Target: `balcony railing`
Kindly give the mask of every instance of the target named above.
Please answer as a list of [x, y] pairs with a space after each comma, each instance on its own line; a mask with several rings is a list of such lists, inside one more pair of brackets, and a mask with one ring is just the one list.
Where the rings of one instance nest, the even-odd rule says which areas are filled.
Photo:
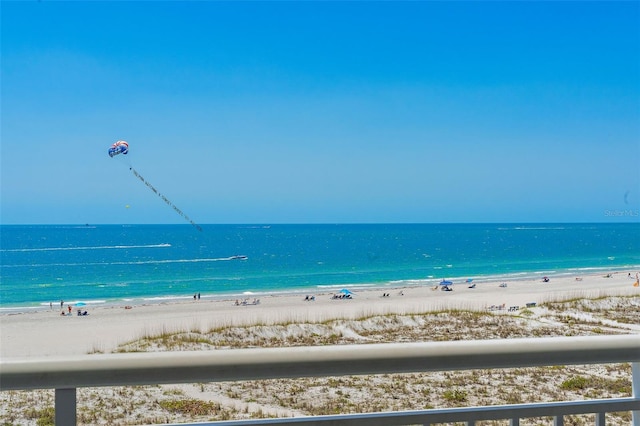
[[537, 366], [632, 363], [632, 397], [622, 398], [425, 410], [215, 422], [196, 424], [235, 425], [385, 425], [428, 424], [451, 422], [465, 422], [472, 426], [476, 421], [508, 419], [511, 425], [518, 425], [521, 418], [551, 416], [555, 425], [563, 425], [563, 415], [595, 413], [595, 425], [604, 425], [607, 412], [632, 411], [632, 426], [640, 426], [640, 335], [569, 337], [473, 341], [354, 345], [283, 348], [266, 348], [185, 352], [106, 354], [71, 357], [0, 361], [0, 390], [55, 389], [55, 419], [58, 426], [76, 425], [76, 388], [92, 387], [237, 381], [261, 379], [316, 377], [481, 369], [496, 369]]

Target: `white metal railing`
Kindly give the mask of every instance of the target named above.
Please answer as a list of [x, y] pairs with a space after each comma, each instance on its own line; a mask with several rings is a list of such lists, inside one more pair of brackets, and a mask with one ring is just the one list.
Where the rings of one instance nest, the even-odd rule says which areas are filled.
[[471, 425], [480, 420], [509, 419], [512, 425], [517, 425], [522, 417], [554, 416], [555, 425], [563, 425], [563, 415], [589, 413], [596, 413], [596, 425], [604, 425], [605, 412], [632, 411], [634, 426], [640, 426], [640, 335], [569, 337], [471, 341], [323, 346], [316, 347], [266, 348], [188, 352], [105, 354], [69, 357], [0, 361], [0, 390], [55, 389], [56, 426], [76, 425], [76, 388], [89, 387], [236, 381], [262, 379], [310, 377], [502, 368], [560, 365], [632, 363], [632, 396], [628, 398], [459, 408], [377, 413], [215, 422], [206, 424], [227, 425], [380, 425], [428, 424], [446, 422], [466, 422]]

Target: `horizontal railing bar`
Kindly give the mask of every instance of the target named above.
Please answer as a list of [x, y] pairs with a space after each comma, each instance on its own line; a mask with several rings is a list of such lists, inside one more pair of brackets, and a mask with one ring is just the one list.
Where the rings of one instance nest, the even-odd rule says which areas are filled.
[[315, 416], [287, 418], [238, 420], [203, 423], [181, 423], [168, 426], [202, 426], [206, 425], [225, 426], [274, 425], [284, 425], [325, 426], [333, 424], [352, 426], [386, 426], [428, 423], [461, 422], [473, 420], [496, 420], [518, 418], [544, 417], [577, 414], [587, 414], [601, 412], [612, 412], [636, 410], [640, 407], [640, 401], [632, 398], [611, 399], [578, 401], [569, 401], [542, 403], [439, 409], [392, 412]]
[[565, 337], [443, 342], [373, 344], [282, 348], [265, 348], [178, 352], [165, 352], [87, 355], [71, 357], [0, 361], [0, 390], [92, 387], [148, 384], [193, 383], [281, 378], [315, 377], [499, 368], [527, 367], [531, 366], [634, 362], [640, 361], [640, 340], [637, 335]]

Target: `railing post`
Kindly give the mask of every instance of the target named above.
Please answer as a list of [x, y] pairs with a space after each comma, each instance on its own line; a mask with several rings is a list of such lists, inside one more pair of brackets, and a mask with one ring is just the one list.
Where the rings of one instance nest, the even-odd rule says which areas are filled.
[[511, 420], [510, 418], [509, 426], [519, 426], [520, 424], [520, 419], [518, 418], [512, 418]]
[[558, 415], [554, 417], [554, 421], [553, 425], [556, 426], [563, 426], [564, 424], [564, 416], [562, 415]]
[[[631, 362], [632, 372], [632, 396], [635, 400], [640, 401], [640, 362]], [[640, 410], [633, 410], [632, 413], [632, 426], [640, 426]]]
[[55, 426], [76, 426], [76, 388], [72, 388], [68, 389], [55, 389]]
[[606, 412], [599, 412], [595, 414], [596, 418], [595, 419], [595, 426], [605, 426], [606, 422], [605, 417]]

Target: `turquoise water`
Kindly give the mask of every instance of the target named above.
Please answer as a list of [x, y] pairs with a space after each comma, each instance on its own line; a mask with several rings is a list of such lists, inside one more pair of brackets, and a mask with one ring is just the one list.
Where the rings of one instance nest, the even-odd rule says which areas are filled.
[[[514, 279], [640, 268], [639, 224], [369, 224], [357, 225], [204, 225], [202, 233], [187, 225], [1, 226], [1, 262], [0, 309], [47, 306], [52, 302], [123, 303], [188, 298], [199, 292], [203, 298], [231, 297], [235, 295], [319, 291], [323, 289], [432, 284], [445, 278], [462, 281], [471, 277], [479, 283], [493, 279]], [[248, 257], [244, 259], [233, 258], [239, 255]]]

